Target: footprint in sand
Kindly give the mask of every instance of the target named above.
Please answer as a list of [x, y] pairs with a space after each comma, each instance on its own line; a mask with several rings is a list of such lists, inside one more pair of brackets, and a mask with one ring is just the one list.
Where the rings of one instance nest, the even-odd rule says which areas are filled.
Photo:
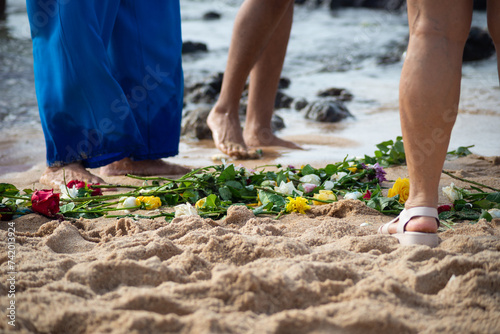
[[83, 238], [77, 228], [72, 225], [68, 222], [62, 222], [52, 234], [42, 241], [42, 244], [48, 246], [52, 250], [57, 253], [64, 253], [69, 254], [74, 253], [87, 252], [93, 249], [96, 244], [88, 241]]

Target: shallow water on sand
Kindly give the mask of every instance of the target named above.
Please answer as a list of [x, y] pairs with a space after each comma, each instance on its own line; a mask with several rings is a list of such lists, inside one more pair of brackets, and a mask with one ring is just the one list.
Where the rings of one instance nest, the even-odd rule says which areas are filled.
[[[403, 60], [390, 65], [377, 65], [377, 58], [385, 54], [391, 42], [403, 42], [408, 31], [405, 14], [363, 9], [345, 9], [332, 13], [325, 9], [296, 7], [293, 27], [283, 74], [291, 80], [291, 86], [283, 91], [290, 96], [314, 101], [318, 91], [333, 87], [345, 88], [353, 93], [354, 99], [346, 105], [355, 117], [336, 124], [323, 124], [305, 120], [296, 110], [284, 109], [275, 112], [285, 119], [286, 128], [278, 132], [279, 136], [295, 141], [305, 148], [301, 151], [273, 148], [264, 149], [264, 160], [245, 162], [249, 166], [270, 163], [295, 164], [311, 163], [317, 165], [343, 159], [346, 155], [355, 156], [373, 153], [376, 143], [395, 138], [401, 133], [398, 112], [398, 84]], [[32, 70], [31, 44], [23, 0], [10, 0], [8, 4], [8, 18], [0, 27], [0, 174], [27, 170], [34, 165], [44, 164], [43, 136], [38, 120]], [[462, 146], [475, 145], [472, 152], [486, 156], [500, 155], [500, 92], [496, 70], [496, 61], [493, 57], [486, 60], [465, 64], [463, 70], [462, 91], [459, 116], [451, 139], [450, 150]], [[224, 71], [234, 17], [241, 1], [216, 0], [212, 1], [181, 0], [184, 40], [206, 43], [210, 52], [183, 57], [186, 79], [191, 80]], [[198, 141], [183, 137], [178, 156], [168, 160], [187, 165], [194, 166], [212, 164], [212, 156], [220, 154], [211, 141]], [[475, 26], [486, 27], [485, 12], [475, 12], [473, 22]], [[221, 20], [205, 21], [201, 17], [208, 11], [216, 11], [222, 14]]]

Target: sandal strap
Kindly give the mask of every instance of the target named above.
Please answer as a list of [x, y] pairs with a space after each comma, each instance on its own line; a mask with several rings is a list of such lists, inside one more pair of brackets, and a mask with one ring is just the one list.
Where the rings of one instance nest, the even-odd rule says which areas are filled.
[[439, 221], [438, 212], [436, 208], [428, 207], [413, 207], [415, 208], [405, 209], [401, 212], [399, 216], [399, 220], [397, 224], [397, 233], [404, 233], [405, 227], [412, 218], [424, 216], [425, 217], [430, 217], [435, 218], [439, 227], [440, 223]]

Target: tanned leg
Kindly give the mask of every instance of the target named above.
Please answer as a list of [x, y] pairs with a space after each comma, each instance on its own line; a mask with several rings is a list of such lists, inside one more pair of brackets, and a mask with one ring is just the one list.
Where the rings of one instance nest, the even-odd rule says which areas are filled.
[[277, 28], [289, 9], [291, 0], [246, 0], [242, 5], [236, 18], [225, 72], [219, 99], [208, 116], [207, 123], [212, 131], [213, 138], [217, 148], [228, 155], [240, 158], [248, 158], [250, 154], [243, 138], [238, 112], [241, 95], [250, 72], [266, 48]]
[[[408, 16], [410, 31], [410, 40], [400, 82], [400, 114], [410, 182], [410, 195], [404, 207], [409, 208], [420, 206], [437, 207], [439, 182], [452, 130], [458, 110], [463, 49], [470, 29], [473, 4], [472, 0], [408, 0]], [[427, 217], [418, 217], [408, 222], [407, 231], [437, 232], [437, 225], [435, 219]], [[396, 228], [394, 223], [389, 230], [393, 234]]]
[[293, 2], [291, 2], [285, 14], [264, 51], [252, 69], [250, 75], [250, 80], [249, 95], [246, 119], [243, 135], [246, 145], [250, 147], [269, 146], [281, 146], [296, 149], [301, 148], [292, 142], [281, 139], [275, 136], [271, 129], [271, 121], [274, 109], [274, 103], [284, 61], [292, 24], [293, 16]]
[[495, 45], [497, 58], [499, 81], [500, 79], [500, 2], [497, 0], [488, 0], [487, 5], [488, 25], [488, 29], [491, 36]]

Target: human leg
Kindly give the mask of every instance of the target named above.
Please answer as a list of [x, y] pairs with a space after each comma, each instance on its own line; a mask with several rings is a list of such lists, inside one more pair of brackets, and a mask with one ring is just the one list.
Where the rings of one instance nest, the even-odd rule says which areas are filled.
[[[103, 156], [111, 159], [121, 153], [113, 149], [118, 138], [130, 139], [137, 135], [133, 124], [126, 124], [118, 120], [111, 122], [113, 114], [110, 110], [113, 96], [119, 96], [123, 91], [110, 74], [106, 51], [108, 38], [111, 32], [119, 0], [110, 0], [95, 2], [82, 2], [78, 1], [41, 3], [33, 0], [27, 0], [27, 7], [33, 41], [35, 83], [41, 121], [45, 137], [48, 167], [40, 181], [51, 186], [56, 187], [63, 182], [63, 175], [94, 183], [103, 181], [85, 170], [84, 165], [86, 159], [92, 156]], [[112, 131], [111, 126], [121, 131]], [[102, 34], [97, 36], [96, 31]]]
[[183, 100], [183, 80], [181, 51], [182, 47], [180, 24], [180, 6], [178, 0], [167, 1], [141, 2], [133, 0], [122, 0], [118, 12], [110, 42], [109, 54], [113, 74], [123, 90], [127, 100], [121, 102], [120, 106], [128, 104], [131, 111], [123, 116], [137, 124], [146, 147], [129, 151], [128, 157], [110, 164], [101, 168], [101, 175], [121, 175], [129, 173], [139, 175], [186, 174], [190, 169], [166, 162], [160, 159], [178, 154]]
[[489, 33], [492, 38], [495, 45], [496, 51], [498, 72], [500, 81], [500, 2], [497, 0], [488, 0], [487, 5], [488, 27]]
[[291, 1], [287, 10], [262, 54], [250, 72], [250, 80], [247, 112], [243, 135], [246, 145], [250, 147], [269, 146], [280, 146], [297, 149], [301, 147], [292, 142], [281, 139], [274, 135], [271, 128], [271, 121], [274, 109], [274, 105], [289, 38], [293, 19], [293, 9], [295, 4]]
[[[472, 13], [472, 1], [468, 0], [452, 1], [408, 0], [408, 17], [410, 29], [410, 40], [400, 82], [400, 114], [410, 182], [410, 194], [405, 206], [406, 208], [423, 207], [437, 208], [438, 198], [438, 186], [452, 130], [457, 114], [459, 100], [463, 49], [469, 32]], [[436, 232], [437, 228], [435, 219], [428, 217], [419, 217], [411, 220], [406, 227], [406, 231]], [[392, 234], [397, 227], [393, 226], [389, 230]]]
[[246, 0], [242, 5], [236, 18], [225, 72], [219, 99], [209, 115], [207, 122], [211, 130], [216, 146], [223, 152], [232, 156], [244, 158], [248, 157], [249, 153], [243, 138], [238, 113], [240, 99], [247, 79], [250, 72], [263, 53], [276, 30], [285, 16], [290, 5], [291, 0]]

